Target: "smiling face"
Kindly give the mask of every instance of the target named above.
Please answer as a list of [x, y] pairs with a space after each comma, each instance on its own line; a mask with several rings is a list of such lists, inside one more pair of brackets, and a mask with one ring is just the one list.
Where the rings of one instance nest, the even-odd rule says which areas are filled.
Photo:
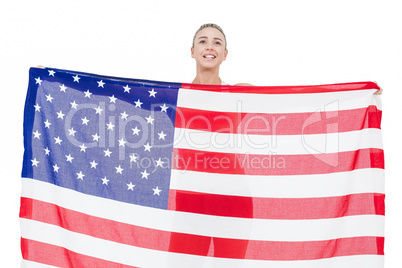
[[210, 27], [208, 27], [203, 29], [197, 33], [194, 39], [194, 44], [191, 50], [191, 56], [195, 59], [197, 63], [197, 67], [206, 68], [219, 68], [220, 64], [225, 60], [228, 52], [226, 48], [226, 43], [225, 36], [217, 29]]

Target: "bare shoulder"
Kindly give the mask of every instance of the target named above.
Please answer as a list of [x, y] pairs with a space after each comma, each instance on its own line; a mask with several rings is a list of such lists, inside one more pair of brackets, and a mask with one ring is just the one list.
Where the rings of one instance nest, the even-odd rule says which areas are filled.
[[235, 86], [256, 86], [251, 84], [245, 83], [237, 83], [239, 84], [235, 84]]

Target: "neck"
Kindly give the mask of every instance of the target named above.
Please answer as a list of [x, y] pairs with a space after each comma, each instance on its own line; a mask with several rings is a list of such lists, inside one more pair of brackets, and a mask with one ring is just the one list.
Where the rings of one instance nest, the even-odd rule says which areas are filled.
[[219, 69], [214, 69], [216, 70], [202, 70], [204, 71], [197, 70], [197, 74], [192, 83], [195, 84], [217, 85], [221, 85], [222, 81], [219, 76]]

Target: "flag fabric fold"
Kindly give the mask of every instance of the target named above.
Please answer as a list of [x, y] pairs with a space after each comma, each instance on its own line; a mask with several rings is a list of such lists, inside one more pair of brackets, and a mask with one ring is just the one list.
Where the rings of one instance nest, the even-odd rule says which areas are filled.
[[249, 87], [198, 85], [113, 77], [49, 68], [31, 68], [24, 115], [24, 149], [20, 216], [22, 267], [281, 267], [286, 268], [313, 267], [384, 267], [384, 157], [381, 134], [382, 107], [379, 96], [372, 94], [379, 89], [375, 83], [365, 82], [304, 86]]

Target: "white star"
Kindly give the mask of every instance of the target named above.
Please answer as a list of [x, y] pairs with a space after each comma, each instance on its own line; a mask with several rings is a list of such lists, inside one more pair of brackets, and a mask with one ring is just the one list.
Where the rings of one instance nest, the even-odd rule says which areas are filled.
[[158, 186], [154, 189], [153, 188], [154, 194], [155, 195], [156, 195], [160, 196], [160, 192], [163, 191], [159, 189]]
[[147, 145], [142, 145], [145, 147], [144, 151], [149, 151], [150, 153], [150, 149], [153, 147], [148, 144], [150, 143], [145, 144]]
[[77, 177], [77, 179], [79, 179], [83, 180], [84, 175], [85, 176], [82, 172], [81, 170], [79, 173], [76, 173]]
[[128, 114], [127, 115], [125, 111], [122, 113], [120, 113], [122, 117], [121, 119], [123, 119], [127, 120]]
[[168, 134], [164, 134], [162, 130], [160, 133], [156, 133], [159, 135], [159, 139], [161, 139], [165, 140], [165, 138], [167, 135]]
[[60, 91], [62, 92], [66, 92], [67, 86], [66, 88], [64, 84], [60, 85], [62, 86], [58, 86], [60, 87]]
[[135, 103], [135, 107], [137, 107], [141, 108], [142, 103], [143, 104], [140, 100], [139, 98], [136, 102], [133, 103]]
[[119, 146], [125, 147], [126, 142], [127, 143], [122, 137], [121, 140], [118, 140], [119, 144]]
[[89, 120], [85, 117], [83, 118], [81, 118], [83, 126], [84, 124], [87, 125], [88, 125]]
[[168, 108], [164, 102], [163, 106], [159, 106], [161, 107], [161, 111], [163, 112], [167, 112], [167, 110], [169, 107]]
[[72, 128], [70, 129], [68, 129], [70, 137], [71, 135], [74, 136], [75, 136], [76, 131]]
[[114, 130], [112, 129], [116, 126], [111, 123], [113, 122], [108, 122], [110, 123], [105, 125], [107, 125], [107, 129], [110, 130]]
[[68, 162], [72, 163], [73, 158], [74, 159], [71, 155], [72, 154], [67, 155], [69, 156], [65, 155], [67, 159], [65, 160]]
[[144, 178], [148, 179], [148, 177], [150, 174], [149, 172], [148, 174], [145, 168], [144, 172], [139, 172], [142, 174], [142, 178]]
[[73, 108], [76, 109], [77, 109], [78, 104], [74, 101], [74, 102], [71, 103], [70, 101], [71, 106], [72, 110]]
[[106, 84], [101, 80], [96, 82], [99, 84], [98, 85], [98, 87], [100, 87], [104, 88], [104, 84]]
[[74, 82], [80, 83], [79, 82], [80, 76], [79, 78], [77, 74], [76, 76], [73, 76]]
[[62, 140], [59, 138], [59, 135], [58, 137], [53, 139], [55, 139], [55, 144], [57, 144], [61, 145]]
[[116, 171], [116, 173], [118, 173], [122, 174], [122, 171], [125, 169], [122, 169], [120, 165], [117, 167], [115, 167]]
[[130, 162], [136, 162], [136, 160], [140, 157], [136, 156], [134, 153], [128, 156], [130, 156]]
[[132, 128], [133, 134], [134, 135], [138, 135], [139, 137], [139, 133], [141, 130], [137, 128], [137, 125], [133, 130]]
[[110, 157], [110, 156], [112, 152], [110, 151], [109, 150], [109, 149], [105, 150], [104, 149], [105, 157], [107, 156]]
[[64, 119], [65, 113], [64, 115], [60, 109], [60, 112], [57, 113], [58, 117], [56, 118], [59, 118]]
[[33, 131], [34, 138], [36, 138], [40, 139], [41, 132], [40, 134], [37, 129], [34, 133]]
[[151, 96], [155, 98], [157, 97], [155, 96], [157, 92], [156, 93], [152, 87], [152, 90], [147, 92], [151, 93], [150, 94], [149, 98], [150, 96], [151, 98]]
[[161, 167], [163, 168], [162, 165], [163, 164], [165, 163], [160, 159], [162, 158], [160, 158], [154, 162], [156, 162], [156, 167], [160, 166]]
[[89, 88], [85, 93], [84, 91], [85, 95], [84, 97], [90, 98], [92, 94], [93, 93], [89, 92]]
[[32, 165], [32, 166], [36, 166], [37, 168], [38, 164], [39, 162], [40, 164], [40, 162], [36, 160], [36, 159], [35, 157], [32, 161], [31, 159]]
[[104, 184], [108, 185], [109, 180], [106, 178], [106, 175], [105, 177], [100, 180], [102, 180], [102, 184]]
[[46, 97], [46, 101], [48, 101], [52, 103], [52, 100], [55, 98], [51, 97], [50, 93], [49, 95], [45, 95]]
[[133, 192], [133, 188], [136, 186], [132, 184], [132, 182], [129, 183], [131, 184], [127, 184], [128, 188], [127, 190], [132, 190]]
[[60, 166], [59, 168], [57, 164], [56, 164], [54, 165], [53, 166], [54, 172], [58, 173], [58, 172], [60, 168]]
[[35, 106], [34, 104], [35, 110], [36, 111], [40, 112], [41, 106], [39, 106], [38, 102]]
[[124, 90], [124, 92], [126, 92], [130, 93], [130, 89], [131, 89], [127, 84], [124, 88], [123, 86]]
[[35, 78], [36, 82], [35, 84], [37, 84], [42, 85], [40, 84], [44, 81], [40, 79], [40, 77], [37, 78]]
[[53, 76], [54, 78], [55, 71], [51, 70], [48, 70], [49, 74], [49, 76]]
[[50, 153], [50, 151], [47, 146], [44, 150], [45, 151], [45, 155], [49, 155]]
[[48, 119], [43, 123], [45, 124], [45, 128], [50, 128], [50, 125], [53, 124], [49, 122]]
[[93, 108], [96, 110], [96, 114], [101, 114], [102, 110], [99, 105], [97, 108]]
[[86, 147], [84, 143], [83, 144], [78, 147], [80, 147], [80, 151], [86, 152], [87, 147]]
[[147, 125], [149, 122], [152, 126], [153, 125], [153, 121], [156, 120], [152, 118], [151, 115], [149, 117], [145, 117], [146, 121], [147, 119]]
[[109, 96], [110, 102], [111, 103], [116, 103], [117, 98], [113, 97], [115, 96], [113, 94], [110, 98]]
[[99, 164], [95, 162], [95, 161], [94, 159], [91, 163], [90, 161], [91, 168], [97, 169], [96, 168], [96, 166]]
[[92, 135], [93, 139], [93, 141], [99, 141], [100, 136], [96, 133], [95, 135]]

